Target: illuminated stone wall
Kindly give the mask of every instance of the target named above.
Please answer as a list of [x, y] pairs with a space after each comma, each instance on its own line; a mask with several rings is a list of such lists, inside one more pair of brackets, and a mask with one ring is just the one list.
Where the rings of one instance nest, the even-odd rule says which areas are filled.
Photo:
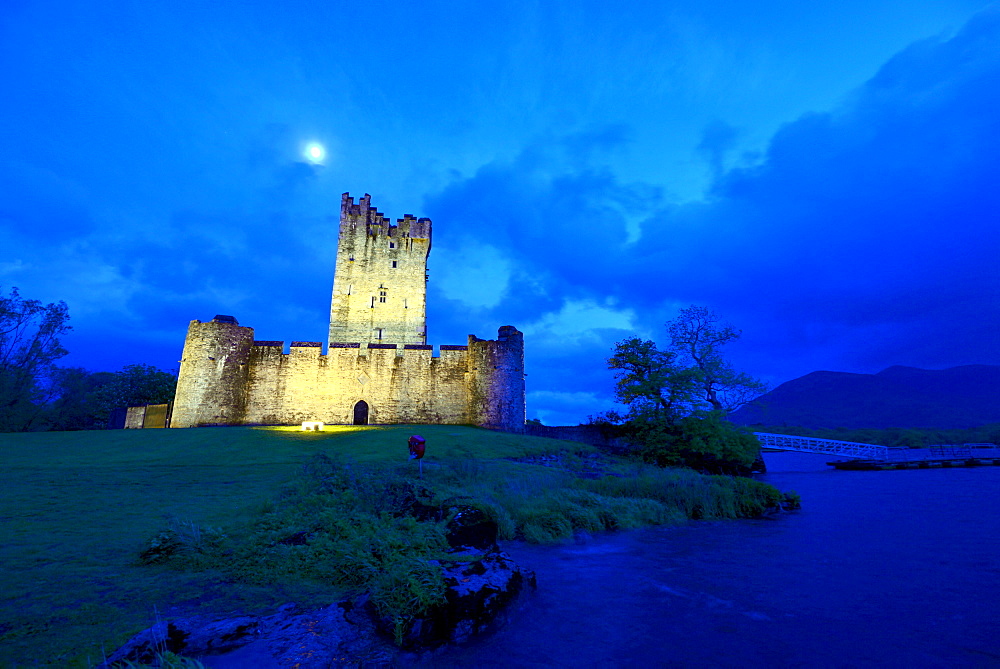
[[432, 347], [408, 348], [366, 346], [359, 343], [357, 347], [343, 346], [330, 348], [324, 356], [319, 346], [290, 347], [290, 354], [283, 354], [278, 346], [255, 346], [251, 354], [250, 400], [247, 407], [246, 422], [266, 424], [296, 424], [306, 420], [321, 420], [328, 423], [353, 423], [355, 405], [362, 400], [368, 404], [370, 423], [471, 423], [465, 389], [467, 366], [465, 351], [443, 351], [439, 357], [432, 357]]
[[136, 407], [128, 407], [126, 410], [126, 417], [124, 427], [124, 429], [141, 429], [143, 426], [144, 412], [145, 406], [138, 406]]
[[431, 242], [431, 220], [406, 215], [393, 225], [370, 204], [370, 196], [366, 194], [357, 205], [346, 192], [342, 197], [337, 256], [330, 319], [329, 342], [426, 344], [426, 271]]
[[253, 328], [240, 326], [234, 318], [227, 316], [217, 316], [207, 323], [196, 320], [190, 322], [181, 360], [174, 402], [172, 425], [182, 427], [197, 425], [232, 424], [243, 422], [248, 390], [249, 357], [253, 342]]
[[510, 325], [500, 329], [498, 340], [482, 340], [470, 335], [468, 345], [443, 346], [436, 358], [430, 345], [336, 344], [324, 355], [319, 342], [292, 342], [288, 353], [283, 353], [283, 342], [253, 341], [253, 329], [214, 320], [207, 323], [192, 321], [182, 360], [172, 427], [245, 424], [294, 425], [311, 419], [336, 424], [353, 423], [355, 404], [364, 400], [369, 406], [369, 423], [473, 424], [515, 430], [524, 429], [523, 335]]

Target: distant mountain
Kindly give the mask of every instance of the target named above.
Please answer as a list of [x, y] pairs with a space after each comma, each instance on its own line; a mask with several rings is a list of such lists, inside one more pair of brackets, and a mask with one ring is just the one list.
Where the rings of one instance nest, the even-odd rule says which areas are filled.
[[1000, 422], [1000, 366], [984, 365], [967, 365], [941, 370], [929, 370], [895, 365], [875, 374], [860, 374], [818, 371], [782, 384], [762, 397], [758, 401], [731, 414], [730, 419], [739, 424], [785, 425], [812, 428], [882, 429], [891, 427], [952, 429], [973, 427]]

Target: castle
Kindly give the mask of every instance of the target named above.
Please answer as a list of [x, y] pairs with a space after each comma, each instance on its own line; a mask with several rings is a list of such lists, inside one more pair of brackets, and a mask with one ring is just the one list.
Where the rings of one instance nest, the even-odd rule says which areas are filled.
[[346, 192], [342, 197], [335, 274], [326, 354], [320, 342], [292, 341], [287, 354], [281, 341], [254, 341], [254, 331], [230, 316], [217, 316], [209, 322], [191, 320], [185, 341], [170, 424], [174, 427], [251, 424], [290, 425], [312, 420], [335, 424], [404, 423], [469, 424], [514, 431], [525, 429], [525, 395], [522, 333], [512, 326], [500, 327], [497, 340], [483, 340], [469, 334], [467, 345], [440, 345], [437, 352], [426, 342], [426, 272], [431, 243], [431, 219], [405, 216], [394, 225], [372, 206], [367, 193], [357, 204]]

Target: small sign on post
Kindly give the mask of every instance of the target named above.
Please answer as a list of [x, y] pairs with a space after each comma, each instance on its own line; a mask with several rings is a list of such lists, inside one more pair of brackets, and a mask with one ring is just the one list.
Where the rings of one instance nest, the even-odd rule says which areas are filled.
[[426, 443], [424, 438], [419, 435], [413, 435], [408, 439], [409, 459], [418, 459], [420, 476], [422, 479], [422, 459], [425, 453], [425, 449]]

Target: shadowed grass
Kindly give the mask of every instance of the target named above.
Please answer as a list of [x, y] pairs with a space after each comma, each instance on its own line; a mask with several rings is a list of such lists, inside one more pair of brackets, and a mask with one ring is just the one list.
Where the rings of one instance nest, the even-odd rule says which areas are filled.
[[295, 428], [207, 428], [183, 430], [134, 430], [0, 434], [0, 562], [3, 586], [0, 590], [0, 666], [87, 667], [152, 621], [154, 606], [165, 616], [178, 611], [216, 613], [267, 611], [287, 601], [327, 603], [337, 598], [337, 589], [304, 580], [264, 586], [247, 583], [232, 584], [217, 571], [185, 572], [136, 564], [139, 548], [174, 522], [196, 527], [219, 527], [251, 522], [313, 453], [348, 454], [359, 462], [407, 461], [406, 438], [417, 431], [429, 440], [425, 471], [434, 470], [441, 458], [514, 457], [557, 451], [567, 446], [568, 442], [504, 434], [463, 426], [330, 427], [324, 432], [303, 432]]

